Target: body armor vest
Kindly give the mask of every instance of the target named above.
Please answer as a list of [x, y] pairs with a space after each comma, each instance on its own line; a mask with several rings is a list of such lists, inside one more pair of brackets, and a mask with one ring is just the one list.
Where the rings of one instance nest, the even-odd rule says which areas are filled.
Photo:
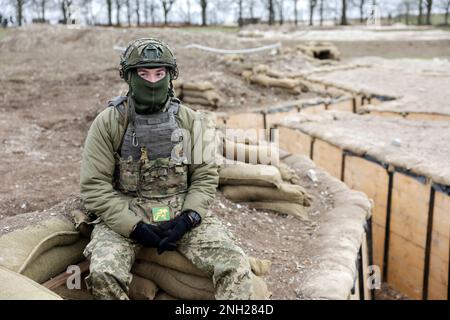
[[179, 103], [173, 99], [166, 110], [154, 114], [142, 115], [134, 113], [131, 117], [124, 134], [121, 146], [116, 154], [115, 188], [122, 193], [136, 197], [135, 206], [140, 206], [142, 210], [138, 210], [146, 213], [158, 206], [170, 206], [172, 217], [180, 212], [188, 188], [187, 165], [187, 159], [184, 146], [183, 131], [179, 126], [175, 118], [179, 108]]

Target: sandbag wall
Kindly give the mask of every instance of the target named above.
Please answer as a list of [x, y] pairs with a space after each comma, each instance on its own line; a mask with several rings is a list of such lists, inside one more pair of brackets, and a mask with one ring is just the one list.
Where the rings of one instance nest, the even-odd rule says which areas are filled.
[[375, 202], [369, 232], [368, 242], [369, 252], [373, 252], [373, 264], [379, 266], [383, 279], [396, 289], [414, 299], [449, 299], [449, 253], [450, 219], [450, 186], [435, 182], [429, 177], [417, 174], [360, 152], [355, 153], [347, 147], [335, 145], [324, 139], [304, 131], [298, 126], [292, 126], [285, 124], [278, 124], [280, 146], [292, 153], [308, 156], [319, 166], [335, 177], [345, 182], [350, 188], [364, 192]]

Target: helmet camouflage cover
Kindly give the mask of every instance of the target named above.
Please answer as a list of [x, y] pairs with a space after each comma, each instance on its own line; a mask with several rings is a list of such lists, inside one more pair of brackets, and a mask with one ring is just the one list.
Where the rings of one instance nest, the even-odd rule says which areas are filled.
[[178, 75], [178, 69], [175, 56], [169, 46], [160, 40], [153, 38], [142, 38], [131, 42], [121, 56], [120, 67], [120, 74], [127, 82], [129, 78], [128, 74], [130, 70], [140, 67], [167, 67], [169, 71], [172, 80], [176, 79]]

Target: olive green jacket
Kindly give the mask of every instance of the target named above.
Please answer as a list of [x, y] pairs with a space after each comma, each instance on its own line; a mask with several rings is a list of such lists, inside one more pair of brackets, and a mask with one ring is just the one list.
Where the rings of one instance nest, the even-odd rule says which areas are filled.
[[[97, 116], [90, 127], [85, 143], [82, 160], [80, 177], [81, 197], [87, 210], [97, 215], [113, 230], [127, 238], [134, 227], [141, 219], [129, 210], [129, 203], [132, 198], [124, 195], [113, 188], [113, 180], [115, 168], [115, 160], [114, 153], [119, 148], [125, 129], [122, 115], [116, 107], [108, 107]], [[198, 164], [188, 164], [188, 178], [189, 188], [182, 209], [191, 209], [196, 211], [202, 216], [206, 213], [214, 198], [219, 179], [216, 162], [209, 161]], [[176, 119], [181, 129], [186, 129], [191, 135], [191, 153], [198, 148], [204, 148], [205, 139], [207, 128], [200, 114], [181, 104]], [[201, 134], [194, 134], [194, 127], [203, 129]], [[197, 119], [202, 121], [193, 121]]]

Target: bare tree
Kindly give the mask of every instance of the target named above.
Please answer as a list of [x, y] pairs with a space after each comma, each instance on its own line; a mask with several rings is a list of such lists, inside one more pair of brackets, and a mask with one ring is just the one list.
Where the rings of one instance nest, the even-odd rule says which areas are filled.
[[107, 11], [108, 19], [108, 25], [111, 26], [112, 24], [112, 0], [106, 0]]
[[241, 26], [243, 25], [243, 0], [239, 0], [237, 1], [238, 5], [238, 25]]
[[324, 10], [324, 0], [320, 0], [319, 10], [320, 18], [320, 26], [323, 26]]
[[172, 8], [173, 4], [174, 4], [175, 0], [161, 0], [162, 8], [163, 6], [164, 18], [164, 25], [167, 25], [168, 23], [168, 19], [167, 21], [168, 14]]
[[150, 5], [150, 10], [151, 22], [153, 26], [155, 25], [156, 21], [155, 16], [155, 12], [157, 8], [158, 10], [158, 6], [155, 2], [155, 0], [151, 0]]
[[431, 15], [433, 4], [433, 0], [426, 0], [426, 7], [427, 11], [426, 18], [426, 23], [427, 25], [431, 25], [432, 23], [431, 19]]
[[252, 19], [254, 19], [254, 15], [255, 3], [256, 5], [255, 0], [249, 0], [248, 3], [249, 12], [251, 20]]
[[277, 0], [276, 2], [278, 14], [279, 16], [279, 23], [281, 26], [284, 22], [284, 0]]
[[[208, 1], [206, 0], [200, 0], [201, 13], [202, 17], [202, 26], [206, 26], [207, 24], [207, 11]], [[242, 0], [241, 1], [242, 3]]]
[[59, 4], [60, 6], [61, 12], [63, 17], [62, 21], [65, 25], [66, 24], [69, 22], [70, 13], [70, 9], [73, 3], [73, 0], [60, 0]]
[[269, 14], [268, 21], [269, 25], [273, 25], [275, 21], [275, 11], [274, 0], [268, 0], [267, 5], [268, 12]]
[[443, 2], [443, 6], [445, 10], [445, 24], [448, 25], [449, 25], [449, 20], [450, 4], [450, 0], [446, 0]]
[[120, 21], [120, 17], [122, 2], [121, 0], [115, 0], [116, 12], [116, 25], [119, 26], [121, 25]]
[[22, 26], [23, 18], [23, 11], [25, 3], [26, 0], [14, 0], [14, 4], [16, 11], [16, 20], [18, 25], [21, 26]]
[[341, 14], [341, 25], [348, 25], [347, 16], [347, 0], [342, 0], [342, 4], [341, 9], [342, 9]]
[[135, 8], [136, 20], [137, 26], [140, 26], [140, 0], [135, 0]]
[[317, 4], [317, 0], [309, 0], [309, 16], [310, 14], [309, 21], [309, 25], [312, 26], [313, 24], [313, 22], [314, 10]]
[[298, 24], [298, 9], [297, 4], [298, 6], [298, 0], [293, 0], [294, 10], [294, 22], [297, 27]]
[[33, 4], [38, 8], [38, 15], [40, 19], [41, 19], [43, 23], [45, 20], [46, 7], [48, 3], [48, 0], [32, 0]]
[[125, 4], [127, 9], [127, 21], [129, 28], [131, 25], [131, 5], [130, 0], [125, 0]]
[[419, 7], [418, 24], [421, 25], [423, 24], [423, 0], [419, 0], [418, 7], [419, 5]]
[[411, 5], [411, 1], [409, 0], [403, 0], [402, 4], [400, 5], [402, 6], [404, 11], [405, 22], [408, 26], [410, 23], [410, 17]]

